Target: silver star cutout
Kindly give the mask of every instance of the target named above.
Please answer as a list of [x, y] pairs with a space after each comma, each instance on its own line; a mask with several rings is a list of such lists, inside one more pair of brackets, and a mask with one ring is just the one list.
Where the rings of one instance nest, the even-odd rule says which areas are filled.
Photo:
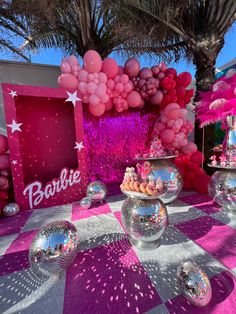
[[17, 97], [17, 93], [18, 92], [11, 90], [9, 94], [10, 95], [11, 95], [13, 99], [16, 95]]
[[23, 123], [17, 123], [13, 118], [12, 123], [13, 124], [8, 124], [6, 125], [12, 129], [12, 133], [16, 132], [14, 131], [18, 131], [22, 132], [22, 130], [20, 128], [22, 124]]
[[17, 160], [12, 160], [12, 164], [15, 165], [18, 163]]
[[78, 149], [80, 152], [83, 147], [84, 149], [83, 142], [77, 143], [79, 142], [74, 142], [76, 143], [76, 147], [75, 145], [74, 149]]
[[73, 93], [67, 92], [67, 93], [69, 97], [64, 101], [67, 102], [71, 101], [73, 104], [75, 108], [76, 102], [77, 101], [82, 101], [81, 99], [77, 97], [77, 91], [76, 91]]

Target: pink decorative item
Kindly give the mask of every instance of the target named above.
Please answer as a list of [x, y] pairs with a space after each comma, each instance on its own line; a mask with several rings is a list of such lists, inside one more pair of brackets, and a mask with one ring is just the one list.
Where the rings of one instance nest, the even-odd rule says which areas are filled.
[[136, 77], [139, 73], [140, 69], [140, 64], [138, 60], [134, 58], [131, 58], [127, 60], [124, 66], [124, 70], [125, 74], [127, 74], [129, 77], [130, 78]]
[[220, 166], [225, 167], [227, 164], [227, 159], [225, 155], [223, 154], [219, 157], [220, 161]]
[[141, 103], [141, 99], [140, 94], [135, 91], [131, 91], [128, 95], [127, 98], [127, 102], [130, 107], [139, 107]]
[[0, 170], [2, 170], [9, 169], [10, 167], [10, 159], [9, 154], [3, 153], [5, 154], [0, 154]]
[[97, 52], [94, 50], [90, 50], [86, 52], [83, 58], [84, 64], [84, 69], [89, 73], [98, 73], [101, 71], [102, 65], [102, 61], [101, 57], [98, 52]]
[[102, 67], [101, 71], [105, 73], [108, 79], [111, 79], [115, 77], [118, 73], [118, 65], [116, 61], [114, 59], [110, 58], [105, 58], [102, 63]]
[[8, 151], [8, 141], [7, 137], [1, 134], [0, 135], [0, 154], [4, 153]]
[[[20, 85], [2, 84], [6, 117], [13, 181], [16, 201], [19, 205], [21, 209], [38, 208], [44, 208], [56, 205], [70, 203], [78, 200], [84, 195], [87, 183], [87, 175], [83, 127], [82, 112], [82, 105], [80, 99], [75, 94], [67, 93], [62, 89], [55, 89], [43, 87], [36, 87]], [[17, 97], [12, 97], [9, 93], [15, 90]]]
[[58, 79], [58, 84], [62, 87], [68, 90], [73, 90], [73, 91], [77, 89], [78, 81], [78, 79], [73, 75], [69, 73], [65, 73], [67, 74], [61, 74]]

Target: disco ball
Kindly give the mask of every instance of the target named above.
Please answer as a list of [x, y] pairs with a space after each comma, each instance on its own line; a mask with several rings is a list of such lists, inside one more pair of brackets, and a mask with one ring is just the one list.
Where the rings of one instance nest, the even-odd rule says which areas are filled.
[[222, 171], [217, 171], [213, 174], [209, 183], [208, 190], [210, 195], [214, 200], [214, 201], [225, 209], [232, 211], [236, 211], [236, 171], [234, 170], [227, 171], [225, 170], [220, 170]]
[[91, 205], [92, 201], [91, 203], [91, 198], [89, 197], [85, 197], [81, 199], [79, 203], [80, 207], [84, 209], [89, 209]]
[[155, 160], [153, 161], [149, 160], [152, 169], [148, 176], [149, 181], [150, 180], [155, 180], [155, 181], [159, 178], [161, 178], [167, 189], [166, 193], [159, 197], [166, 204], [170, 203], [171, 202], [177, 198], [182, 189], [183, 184], [183, 180], [179, 171], [177, 167], [171, 162], [167, 160], [163, 160], [159, 159], [161, 160]]
[[203, 270], [199, 266], [194, 263], [190, 261], [182, 262], [177, 271], [177, 276], [184, 296], [188, 301], [196, 306], [202, 307], [207, 305], [210, 301], [212, 296], [212, 290], [210, 282], [207, 276]]
[[100, 181], [94, 181], [89, 184], [87, 188], [87, 197], [89, 197], [93, 202], [97, 202], [102, 201], [106, 198], [107, 193], [107, 189], [104, 183]]
[[166, 228], [168, 224], [168, 219], [167, 212], [166, 208], [164, 204], [160, 199], [148, 200], [134, 198], [128, 197], [123, 204], [122, 209], [122, 222], [124, 227], [128, 233], [130, 242], [139, 249], [144, 250], [148, 250], [156, 248], [160, 243], [160, 239]]
[[78, 243], [78, 236], [76, 227], [72, 223], [62, 220], [64, 221], [56, 221], [49, 224], [43, 227], [37, 234], [32, 241], [29, 252], [29, 260], [32, 267], [38, 270], [47, 275], [59, 273], [66, 269], [76, 255]]
[[3, 215], [8, 217], [13, 216], [19, 213], [20, 209], [18, 205], [19, 204], [14, 203], [10, 203], [8, 204], [4, 207], [2, 211]]

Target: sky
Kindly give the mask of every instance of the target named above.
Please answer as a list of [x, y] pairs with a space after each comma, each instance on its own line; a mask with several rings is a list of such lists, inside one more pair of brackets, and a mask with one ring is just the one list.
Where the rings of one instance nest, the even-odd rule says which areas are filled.
[[[219, 67], [235, 58], [236, 58], [236, 51], [235, 47], [236, 37], [236, 21], [228, 32], [225, 37], [225, 44], [218, 56], [216, 64], [216, 67]], [[62, 59], [64, 55], [59, 49], [42, 49], [31, 57], [32, 63], [48, 64], [53, 65], [60, 65]], [[183, 58], [177, 63], [171, 63], [167, 66], [176, 68], [177, 72], [189, 71], [194, 77], [195, 69], [192, 63], [188, 63]], [[140, 62], [142, 67], [147, 66], [151, 66], [155, 64], [155, 61], [149, 58], [141, 57]], [[125, 63], [125, 59], [120, 57], [119, 55], [112, 54], [112, 58], [113, 56], [121, 66]], [[8, 56], [0, 53], [0, 59], [10, 60], [14, 60], [14, 58]]]

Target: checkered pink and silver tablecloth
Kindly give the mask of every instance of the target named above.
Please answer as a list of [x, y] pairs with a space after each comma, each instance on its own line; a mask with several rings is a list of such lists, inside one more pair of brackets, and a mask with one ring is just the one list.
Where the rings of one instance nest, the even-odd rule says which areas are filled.
[[[108, 198], [106, 203], [98, 207], [87, 210], [82, 210], [75, 204], [22, 212], [18, 215], [10, 218], [0, 218], [0, 313], [22, 313], [26, 314], [47, 313], [55, 314], [64, 313], [125, 314], [131, 313], [168, 314], [197, 313], [232, 314], [236, 312], [236, 215], [225, 212], [212, 202], [209, 196], [201, 195], [190, 192], [182, 194], [180, 198], [168, 207], [169, 220], [170, 224], [162, 239], [161, 246], [155, 250], [146, 252], [137, 250], [130, 246], [121, 224], [121, 208], [124, 198], [120, 195]], [[51, 221], [64, 219], [72, 221], [78, 229], [80, 240], [80, 251], [66, 272], [57, 277], [37, 277], [29, 267], [28, 252], [31, 240], [40, 228]], [[176, 271], [181, 261], [188, 259], [196, 261], [210, 277], [213, 291], [213, 296], [209, 306], [202, 308], [194, 307], [184, 300], [180, 293], [177, 282]]]

